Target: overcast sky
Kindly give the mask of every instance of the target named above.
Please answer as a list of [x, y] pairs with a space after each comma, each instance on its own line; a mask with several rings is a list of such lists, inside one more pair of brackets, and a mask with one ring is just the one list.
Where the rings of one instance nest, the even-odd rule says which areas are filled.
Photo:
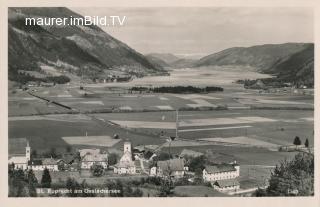
[[230, 47], [241, 46], [247, 46], [272, 43], [299, 42], [313, 42], [313, 14], [311, 8], [244, 8], [228, 7], [220, 8], [215, 8], [70, 8], [74, 11], [83, 15], [96, 16], [125, 15], [127, 18], [124, 26], [112, 28], [110, 27], [101, 28], [114, 37], [122, 41], [143, 54], [155, 52], [181, 54], [189, 54], [202, 56], [216, 52]]

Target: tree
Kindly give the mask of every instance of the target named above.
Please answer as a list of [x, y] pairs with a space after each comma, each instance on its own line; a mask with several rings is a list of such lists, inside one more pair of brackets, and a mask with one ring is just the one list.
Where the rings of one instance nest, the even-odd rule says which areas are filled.
[[164, 152], [160, 152], [160, 154], [159, 155], [155, 157], [155, 161], [162, 161], [169, 160], [171, 157], [169, 153]]
[[116, 164], [118, 159], [118, 155], [115, 153], [110, 153], [108, 157], [108, 165], [115, 165]]
[[299, 137], [297, 135], [294, 140], [293, 144], [297, 146], [300, 145], [301, 145], [301, 141]]
[[207, 161], [206, 162], [206, 157], [203, 155], [200, 156], [196, 157], [190, 159], [189, 164], [189, 170], [195, 172], [196, 172], [196, 170], [200, 169], [201, 171], [201, 173], [204, 168]]
[[30, 169], [29, 171], [28, 169], [27, 176], [29, 191], [29, 193], [31, 197], [36, 197], [37, 195], [36, 188], [38, 184], [38, 182], [37, 178], [36, 178], [34, 173], [32, 169]]
[[21, 169], [16, 170], [12, 169], [13, 170], [9, 170], [9, 197], [28, 197], [30, 196], [29, 189], [26, 177], [23, 170]]
[[66, 148], [66, 152], [69, 153], [72, 151], [72, 147], [69, 145], [67, 145]]
[[94, 176], [99, 177], [103, 175], [104, 171], [104, 169], [102, 165], [96, 164], [91, 167], [91, 171]]
[[81, 187], [80, 186], [78, 182], [73, 178], [68, 177], [67, 181], [66, 182], [66, 187], [70, 192], [67, 193], [67, 196], [70, 197], [76, 197], [80, 195], [76, 192], [76, 190], [80, 190]]
[[32, 150], [31, 155], [31, 157], [32, 159], [37, 157], [37, 152], [34, 148], [34, 150]]
[[304, 144], [306, 148], [307, 147], [308, 149], [309, 145], [309, 142], [307, 137]]
[[45, 168], [43, 172], [42, 179], [41, 178], [41, 183], [42, 187], [46, 188], [50, 188], [51, 186], [51, 180], [52, 182], [49, 170], [46, 168]]
[[276, 167], [272, 173], [269, 180], [269, 184], [268, 188], [264, 191], [260, 189], [256, 194], [258, 196], [309, 196], [314, 195], [314, 155], [310, 153], [299, 153], [290, 161], [285, 160], [281, 162]]

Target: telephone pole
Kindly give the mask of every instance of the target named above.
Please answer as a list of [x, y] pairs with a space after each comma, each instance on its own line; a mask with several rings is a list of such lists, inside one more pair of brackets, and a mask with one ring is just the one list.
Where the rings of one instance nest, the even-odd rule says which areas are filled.
[[176, 137], [175, 135], [176, 139], [178, 138], [178, 134], [179, 122], [179, 117], [177, 116], [179, 116], [178, 112], [178, 108], [176, 111]]

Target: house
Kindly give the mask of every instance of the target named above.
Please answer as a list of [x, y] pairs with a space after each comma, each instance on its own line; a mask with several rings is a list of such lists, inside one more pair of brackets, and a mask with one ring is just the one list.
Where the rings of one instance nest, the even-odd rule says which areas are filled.
[[182, 159], [173, 159], [169, 160], [163, 161], [158, 161], [156, 165], [150, 169], [150, 176], [155, 176], [164, 177], [168, 176], [176, 178], [182, 178], [185, 174], [184, 160]]
[[136, 165], [134, 161], [133, 162], [131, 147], [131, 143], [129, 142], [124, 142], [124, 153], [120, 160], [118, 164], [114, 166], [114, 173], [119, 174], [136, 174]]
[[17, 138], [13, 139], [9, 139], [9, 155], [8, 164], [12, 164], [14, 165], [14, 169], [19, 169], [26, 170], [28, 167], [28, 162], [31, 158], [31, 148], [29, 145], [29, 143], [26, 138]]
[[101, 154], [100, 149], [81, 149], [79, 151], [81, 159], [81, 163], [80, 165], [81, 169], [89, 169], [94, 165], [100, 165], [104, 168], [106, 169], [108, 166], [108, 154], [106, 153], [102, 153]]
[[35, 171], [43, 171], [44, 169], [48, 169], [50, 171], [59, 171], [58, 165], [58, 161], [52, 158], [45, 158], [43, 159], [34, 159], [29, 161], [28, 164], [28, 169], [31, 169]]
[[215, 165], [209, 166], [205, 166], [205, 168], [203, 171], [203, 180], [206, 182], [211, 182], [221, 180], [229, 179], [233, 179], [240, 176], [240, 166], [236, 164], [217, 164]]
[[218, 191], [222, 192], [231, 191], [235, 191], [240, 189], [240, 183], [235, 179], [228, 179], [224, 180], [219, 180], [214, 182], [213, 184], [213, 188]]

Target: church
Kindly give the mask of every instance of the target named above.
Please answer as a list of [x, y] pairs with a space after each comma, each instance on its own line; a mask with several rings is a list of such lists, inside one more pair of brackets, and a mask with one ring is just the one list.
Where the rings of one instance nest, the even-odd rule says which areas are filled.
[[[17, 138], [13, 139], [9, 139], [9, 155], [8, 164], [14, 164], [14, 169], [20, 169], [24, 170], [28, 169], [28, 162], [30, 161], [31, 155], [31, 149], [29, 145], [29, 141], [25, 138]], [[11, 153], [14, 152], [15, 154]]]
[[135, 174], [136, 172], [136, 168], [134, 160], [133, 162], [131, 147], [131, 143], [129, 142], [124, 142], [124, 153], [120, 160], [118, 164], [114, 166], [114, 173], [119, 174]]

